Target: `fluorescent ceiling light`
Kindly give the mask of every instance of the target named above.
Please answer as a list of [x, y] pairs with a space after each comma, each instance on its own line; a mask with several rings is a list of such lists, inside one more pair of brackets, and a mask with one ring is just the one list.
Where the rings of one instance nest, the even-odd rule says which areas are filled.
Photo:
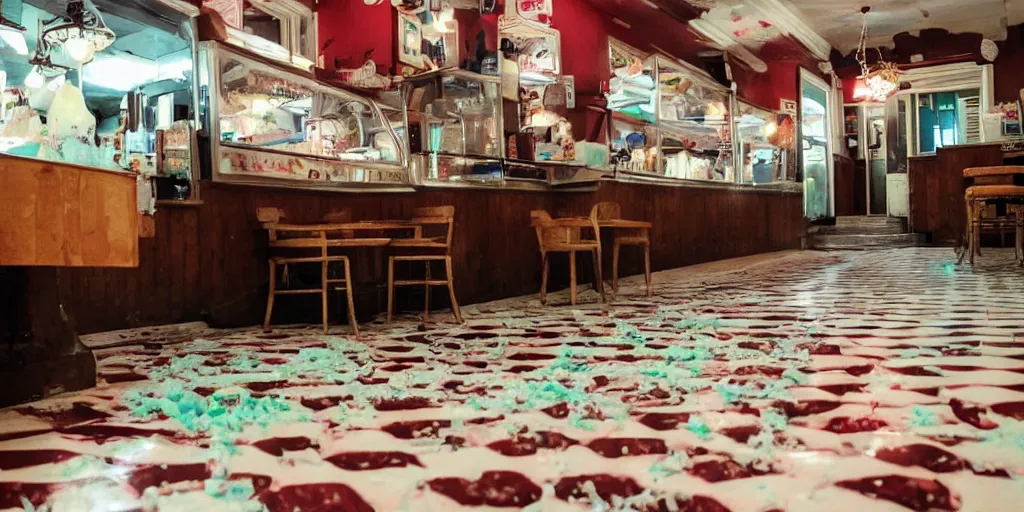
[[23, 33], [21, 32], [5, 28], [0, 28], [0, 38], [6, 46], [11, 47], [18, 55], [27, 56], [28, 54], [28, 47]]
[[102, 53], [96, 55], [95, 59], [83, 67], [84, 81], [93, 85], [124, 92], [130, 91], [141, 84], [151, 82], [156, 79], [158, 70], [155, 62], [124, 53], [112, 54]]

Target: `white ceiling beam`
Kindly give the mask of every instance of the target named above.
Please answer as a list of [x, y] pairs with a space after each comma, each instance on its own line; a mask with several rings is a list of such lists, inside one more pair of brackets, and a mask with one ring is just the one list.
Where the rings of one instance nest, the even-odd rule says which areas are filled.
[[700, 18], [689, 20], [689, 25], [696, 33], [712, 42], [728, 53], [744, 63], [757, 73], [763, 73], [767, 71], [768, 67], [766, 63], [755, 55], [748, 49], [732, 37], [732, 35], [718, 27], [715, 22]]
[[809, 22], [797, 8], [787, 0], [749, 0], [745, 3], [760, 14], [765, 20], [773, 23], [778, 29], [794, 38], [809, 50], [814, 57], [824, 61], [829, 60], [832, 47], [830, 43], [823, 38], [811, 28]]

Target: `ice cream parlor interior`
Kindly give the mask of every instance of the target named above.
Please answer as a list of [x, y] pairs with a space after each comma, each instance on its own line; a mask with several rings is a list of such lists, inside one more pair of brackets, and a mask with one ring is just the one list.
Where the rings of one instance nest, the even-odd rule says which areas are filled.
[[140, 210], [152, 211], [155, 198], [188, 199], [192, 193], [192, 99], [193, 39], [188, 16], [160, 2], [92, 0], [6, 0], [2, 3], [4, 19], [0, 32], [3, 70], [0, 74], [3, 96], [0, 106], [0, 151], [6, 154], [114, 170], [133, 171], [146, 179], [140, 182]]

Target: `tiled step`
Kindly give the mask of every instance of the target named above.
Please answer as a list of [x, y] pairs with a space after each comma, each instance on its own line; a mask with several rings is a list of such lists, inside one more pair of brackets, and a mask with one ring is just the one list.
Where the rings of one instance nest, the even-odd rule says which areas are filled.
[[883, 248], [896, 248], [925, 246], [925, 234], [900, 233], [900, 234], [819, 234], [810, 237], [810, 248], [821, 250], [861, 250]]
[[835, 226], [817, 226], [816, 232], [820, 234], [902, 234], [907, 232], [905, 219], [893, 217], [880, 217], [851, 216], [847, 217], [837, 217]]

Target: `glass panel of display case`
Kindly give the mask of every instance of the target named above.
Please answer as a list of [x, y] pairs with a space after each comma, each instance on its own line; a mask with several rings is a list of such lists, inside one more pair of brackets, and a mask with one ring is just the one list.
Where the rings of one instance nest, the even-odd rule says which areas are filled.
[[330, 88], [243, 57], [227, 53], [220, 53], [221, 92], [218, 106], [221, 143], [232, 144], [308, 156], [349, 161], [362, 161], [396, 163], [401, 161], [401, 148], [371, 101], [347, 92]]
[[498, 110], [500, 103], [500, 85], [496, 78], [452, 69], [442, 71], [411, 79], [407, 82], [409, 89], [407, 97], [409, 112], [409, 143], [411, 153], [437, 153], [497, 158], [501, 156], [500, 117]]
[[669, 177], [688, 179], [726, 181], [734, 181], [733, 171], [732, 152], [727, 139], [723, 139], [721, 130], [716, 126], [710, 126], [690, 121], [681, 123], [664, 123], [660, 126], [662, 138], [661, 142], [662, 172]]
[[613, 72], [609, 82], [608, 105], [609, 109], [648, 123], [654, 123], [656, 119], [656, 105], [657, 89], [655, 81], [655, 71], [653, 61], [644, 57], [639, 50], [614, 40], [610, 40], [609, 49], [610, 68]]
[[[30, 2], [4, 2], [3, 14], [12, 22], [26, 27], [25, 32], [4, 28], [4, 51], [0, 57], [0, 153], [116, 170], [134, 170], [143, 175], [178, 180], [186, 192], [191, 178], [192, 48], [193, 41], [187, 16], [161, 4], [142, 5], [137, 1], [97, 0], [91, 3], [45, 0]], [[84, 27], [71, 24], [69, 10], [86, 8]], [[83, 44], [69, 44], [74, 39]]]
[[659, 141], [658, 129], [654, 126], [639, 122], [627, 116], [617, 114], [612, 117], [611, 156], [612, 163], [615, 169], [633, 172], [659, 173], [658, 151], [657, 146]]
[[700, 123], [727, 123], [729, 119], [729, 94], [726, 90], [707, 86], [693, 76], [693, 74], [679, 67], [669, 64], [667, 58], [658, 58], [658, 71], [659, 105], [660, 119], [673, 122], [690, 121]]
[[739, 102], [739, 109], [736, 124], [740, 155], [742, 163], [741, 183], [763, 184], [785, 179], [782, 162], [783, 158], [783, 151], [774, 144], [775, 136], [778, 132], [777, 115], [773, 112]]

